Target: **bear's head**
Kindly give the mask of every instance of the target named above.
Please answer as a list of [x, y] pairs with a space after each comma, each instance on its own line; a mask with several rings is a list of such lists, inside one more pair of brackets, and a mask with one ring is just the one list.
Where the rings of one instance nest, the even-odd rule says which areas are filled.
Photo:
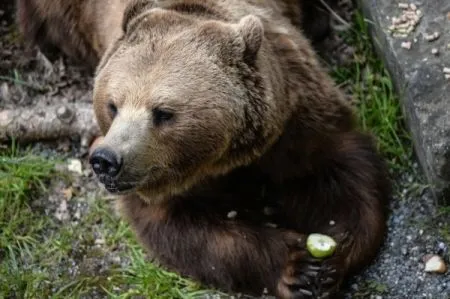
[[103, 141], [91, 155], [90, 160], [93, 168], [100, 180], [110, 192], [122, 194], [135, 191], [147, 198], [159, 198], [180, 193], [206, 178], [224, 174], [235, 168], [255, 161], [279, 135], [270, 100], [271, 90], [265, 86], [267, 81], [258, 71], [261, 60], [264, 26], [257, 16], [247, 16], [232, 24], [216, 20], [212, 20], [169, 9], [139, 6], [127, 10], [124, 17], [124, 34], [105, 54], [97, 69], [94, 90], [94, 107], [98, 123], [105, 137]]

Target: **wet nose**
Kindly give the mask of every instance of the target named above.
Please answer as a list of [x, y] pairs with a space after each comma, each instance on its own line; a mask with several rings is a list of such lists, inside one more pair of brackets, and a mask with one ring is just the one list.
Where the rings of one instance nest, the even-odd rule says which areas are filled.
[[115, 177], [119, 172], [122, 165], [122, 160], [119, 155], [112, 150], [104, 147], [101, 147], [94, 150], [90, 157], [89, 161], [94, 171], [98, 175], [106, 175], [110, 177]]

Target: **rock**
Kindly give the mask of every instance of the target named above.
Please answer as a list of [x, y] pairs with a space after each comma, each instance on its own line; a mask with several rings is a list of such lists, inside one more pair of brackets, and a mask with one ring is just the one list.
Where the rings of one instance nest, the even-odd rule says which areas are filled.
[[229, 213], [228, 211], [227, 218], [232, 219], [233, 219], [237, 216], [237, 212], [235, 211], [230, 211]]
[[447, 270], [447, 266], [444, 261], [440, 256], [436, 255], [428, 255], [424, 256], [423, 260], [425, 263], [425, 267], [424, 271], [426, 272], [430, 272], [444, 274]]
[[80, 175], [82, 175], [83, 174], [82, 165], [81, 161], [78, 159], [70, 159], [68, 162], [68, 166], [67, 166], [69, 171], [76, 173]]
[[[404, 1], [410, 4], [414, 2], [415, 7], [408, 7], [400, 8], [397, 2], [389, 0], [359, 0], [365, 17], [370, 20], [369, 24], [375, 47], [385, 62], [397, 89], [405, 116], [407, 125], [411, 133], [416, 154], [425, 173], [434, 196], [438, 203], [445, 204], [450, 204], [450, 91], [449, 76], [442, 70], [450, 66], [450, 52], [447, 46], [450, 42], [449, 28], [450, 22], [447, 15], [450, 10], [450, 0], [422, 1]], [[406, 14], [415, 21], [414, 14], [420, 17], [420, 21], [413, 24], [414, 30], [406, 30], [403, 36], [395, 36], [392, 32], [393, 26], [408, 21], [406, 17], [401, 17]], [[405, 49], [401, 46], [409, 41], [414, 41], [410, 49]], [[439, 55], [432, 55], [433, 49], [437, 49]]]

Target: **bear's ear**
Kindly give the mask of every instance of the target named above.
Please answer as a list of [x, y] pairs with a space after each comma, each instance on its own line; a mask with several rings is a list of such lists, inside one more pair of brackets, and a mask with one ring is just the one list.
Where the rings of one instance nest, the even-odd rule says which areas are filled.
[[130, 28], [129, 27], [131, 21], [137, 16], [141, 13], [155, 6], [155, 1], [153, 0], [132, 0], [127, 6], [124, 12], [123, 18], [122, 21], [122, 29], [124, 33], [128, 32]]
[[237, 29], [239, 33], [242, 37], [245, 43], [245, 47], [244, 58], [249, 61], [254, 61], [259, 50], [261, 46], [264, 33], [264, 28], [261, 20], [257, 16], [253, 15], [247, 15], [241, 19], [237, 25]]

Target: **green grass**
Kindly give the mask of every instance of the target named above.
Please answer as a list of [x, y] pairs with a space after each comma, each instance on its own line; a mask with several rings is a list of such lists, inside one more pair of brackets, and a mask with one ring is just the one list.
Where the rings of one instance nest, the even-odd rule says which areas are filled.
[[[135, 239], [128, 226], [114, 214], [110, 202], [99, 198], [80, 198], [76, 196], [70, 200], [88, 207], [77, 222], [61, 222], [55, 219], [52, 213], [47, 215], [49, 202], [47, 198], [48, 178], [66, 179], [54, 170], [56, 161], [50, 161], [26, 151], [19, 151], [14, 146], [0, 153], [0, 298], [159, 298], [193, 298], [205, 293], [197, 284], [161, 269], [146, 260], [145, 254]], [[367, 27], [361, 16], [357, 16], [352, 31], [345, 36], [356, 48], [356, 60], [349, 67], [333, 69], [332, 74], [339, 84], [349, 86], [359, 109], [360, 124], [363, 129], [372, 132], [378, 138], [380, 151], [388, 160], [392, 169], [402, 170], [407, 167], [411, 154], [408, 135], [403, 127], [400, 106], [389, 76], [373, 50], [367, 32]], [[105, 240], [103, 245], [95, 245], [99, 236]], [[20, 78], [16, 76], [14, 82], [19, 83]]]
[[359, 117], [359, 123], [362, 129], [373, 133], [377, 139], [379, 149], [388, 161], [391, 169], [397, 170], [401, 170], [408, 166], [411, 160], [412, 152], [411, 144], [409, 134], [404, 126], [404, 120], [398, 97], [396, 93], [391, 79], [381, 60], [377, 56], [371, 43], [368, 31], [368, 24], [361, 14], [356, 14], [352, 29], [343, 36], [349, 43], [355, 47], [355, 58], [351, 65], [344, 68], [336, 68], [332, 69], [332, 75], [338, 84], [349, 87], [355, 103]]
[[[88, 211], [78, 222], [60, 222], [51, 215], [45, 216], [45, 208], [37, 203], [40, 197], [45, 199], [47, 192], [45, 188], [47, 180], [51, 177], [57, 176], [61, 179], [66, 179], [54, 171], [55, 161], [50, 161], [29, 152], [22, 152], [13, 147], [11, 149], [0, 153], [0, 298], [97, 298], [101, 297], [116, 298], [135, 298], [140, 295], [149, 298], [194, 298], [205, 292], [197, 284], [161, 269], [146, 260], [146, 255], [135, 239], [128, 226], [115, 215], [109, 202], [100, 198], [82, 199], [70, 199], [82, 202], [87, 201]], [[96, 240], [100, 237], [106, 241], [97, 247]], [[116, 262], [107, 262], [114, 257]]]

